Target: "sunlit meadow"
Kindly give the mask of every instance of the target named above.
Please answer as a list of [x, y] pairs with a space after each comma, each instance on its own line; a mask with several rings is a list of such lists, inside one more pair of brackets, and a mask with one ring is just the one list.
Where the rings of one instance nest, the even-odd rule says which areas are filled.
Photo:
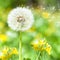
[[[0, 0], [0, 60], [60, 60], [60, 4], [59, 3], [60, 3], [60, 0]], [[25, 21], [26, 18], [26, 24], [25, 24], [26, 26], [24, 26], [24, 24], [21, 22], [21, 19], [18, 22], [22, 24], [19, 24], [19, 26], [18, 25], [19, 29], [17, 27], [15, 27], [18, 23], [16, 22], [17, 24], [14, 25], [14, 27], [12, 27], [12, 30], [11, 27], [12, 25], [11, 25], [12, 23], [10, 22], [10, 27], [8, 22], [8, 16], [13, 9], [16, 9], [18, 6], [19, 8], [23, 8], [24, 10], [25, 8], [28, 10], [29, 10], [29, 12], [26, 12], [26, 10], [23, 11], [22, 14], [24, 18], [22, 18], [23, 22]], [[11, 17], [14, 17], [15, 18], [15, 20], [17, 19], [16, 16], [13, 16], [16, 15], [16, 12], [14, 12], [14, 15], [12, 14], [12, 16], [11, 17], [9, 17], [10, 20], [13, 20], [13, 19], [10, 19]], [[27, 15], [24, 15], [24, 11], [25, 11], [25, 12]], [[21, 11], [23, 10], [21, 9], [21, 11], [19, 13], [21, 15]], [[23, 27], [22, 29], [20, 26], [22, 25]], [[32, 24], [32, 20], [34, 21]], [[29, 27], [27, 27], [30, 24], [30, 26]], [[19, 10], [17, 10], [17, 13]], [[17, 28], [14, 30], [14, 28]], [[27, 29], [25, 29], [27, 27]], [[13, 23], [14, 23], [14, 20]], [[21, 16], [20, 17], [21, 18]], [[32, 19], [30, 20], [30, 19]], [[27, 21], [29, 21], [27, 22]], [[28, 23], [28, 22], [30, 22]], [[22, 32], [20, 33], [20, 32]], [[31, 12], [30, 11], [31, 11]], [[31, 13], [31, 14], [30, 14]], [[25, 30], [24, 30], [25, 29]], [[22, 46], [21, 46], [22, 45]]]

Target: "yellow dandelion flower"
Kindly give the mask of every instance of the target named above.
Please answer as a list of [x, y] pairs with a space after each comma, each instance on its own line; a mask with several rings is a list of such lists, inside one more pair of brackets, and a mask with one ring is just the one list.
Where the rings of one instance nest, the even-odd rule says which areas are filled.
[[4, 54], [7, 54], [9, 50], [9, 48], [8, 47], [4, 47], [2, 51]]
[[15, 48], [12, 49], [12, 54], [18, 54], [18, 50]]
[[5, 57], [3, 52], [0, 52], [0, 59], [2, 60], [6, 60], [6, 55]]
[[3, 56], [3, 53], [1, 51], [0, 54], [0, 60]]
[[39, 40], [37, 39], [32, 42], [32, 47], [33, 45], [34, 50], [45, 51], [43, 50], [48, 51], [46, 52], [50, 55], [51, 50], [51, 46], [44, 40], [46, 39], [42, 40]]
[[50, 14], [47, 12], [43, 12], [42, 15], [44, 18], [49, 18]]
[[37, 50], [43, 50], [45, 48], [43, 47], [46, 42], [45, 40], [41, 40], [37, 39], [33, 41], [32, 44], [34, 49]]
[[38, 50], [39, 45], [39, 41], [38, 40], [34, 40], [32, 43], [33, 48], [36, 50]]
[[18, 54], [18, 52], [16, 48], [13, 48], [5, 47], [1, 50], [0, 55], [0, 59], [3, 60], [8, 60], [12, 55], [13, 54]]
[[41, 47], [43, 45], [47, 43], [46, 42], [45, 40], [40, 40], [39, 43]]
[[49, 46], [47, 42], [47, 47], [45, 49], [50, 56], [51, 51], [51, 47], [50, 44]]
[[2, 56], [1, 60], [2, 59], [3, 60], [7, 60], [7, 56]]
[[5, 42], [7, 39], [7, 35], [4, 34], [0, 34], [0, 41]]

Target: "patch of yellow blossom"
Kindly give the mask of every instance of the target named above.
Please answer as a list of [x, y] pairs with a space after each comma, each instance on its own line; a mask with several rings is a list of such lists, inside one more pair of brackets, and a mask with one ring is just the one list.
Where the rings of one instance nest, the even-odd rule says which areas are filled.
[[12, 55], [18, 55], [18, 50], [15, 48], [4, 47], [0, 52], [0, 58], [1, 60], [5, 60], [9, 59]]
[[10, 50], [9, 49], [8, 47], [4, 47], [2, 50], [3, 53], [6, 54], [8, 54], [6, 53]]
[[17, 54], [18, 56], [18, 52], [16, 48], [13, 48], [12, 50], [12, 54]]
[[50, 16], [50, 13], [46, 12], [42, 12], [42, 17], [47, 18], [51, 17]]
[[7, 56], [5, 56], [3, 52], [0, 52], [0, 59], [3, 60], [7, 60]]
[[50, 54], [51, 50], [51, 47], [47, 42], [46, 47], [45, 49], [50, 56], [51, 52]]
[[36, 50], [40, 49], [38, 48], [39, 44], [39, 41], [37, 39], [31, 43], [34, 49]]
[[3, 34], [0, 34], [0, 41], [5, 42], [6, 42], [7, 39], [7, 35]]
[[1, 51], [0, 54], [0, 60], [3, 56], [3, 53]]
[[32, 42], [32, 47], [33, 45], [34, 50], [39, 51], [44, 51], [45, 50], [50, 56], [51, 50], [51, 46], [44, 40], [46, 39], [42, 40], [37, 39]]
[[40, 40], [39, 43], [42, 47], [44, 44], [46, 44], [46, 41], [44, 40]]

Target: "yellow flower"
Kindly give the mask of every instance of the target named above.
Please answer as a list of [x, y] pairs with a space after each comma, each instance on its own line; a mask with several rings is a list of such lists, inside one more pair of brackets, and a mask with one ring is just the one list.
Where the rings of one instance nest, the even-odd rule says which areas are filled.
[[51, 50], [51, 46], [44, 40], [46, 39], [42, 40], [39, 40], [37, 39], [32, 42], [32, 47], [33, 45], [34, 50], [45, 51], [43, 50], [47, 51], [47, 52], [50, 56]]
[[45, 40], [40, 40], [39, 43], [41, 47], [43, 45], [47, 43], [46, 42]]
[[1, 51], [0, 54], [0, 60], [3, 56], [3, 53]]
[[11, 53], [14, 54], [18, 54], [18, 50], [15, 48], [13, 48]]
[[47, 12], [43, 12], [42, 15], [44, 18], [49, 18], [50, 14]]
[[7, 39], [7, 35], [4, 34], [0, 34], [0, 41], [5, 42]]
[[0, 59], [3, 60], [8, 60], [12, 55], [13, 54], [18, 54], [18, 52], [16, 48], [14, 48], [4, 47], [0, 52]]
[[0, 52], [0, 59], [2, 60], [6, 60], [6, 55], [5, 57], [3, 52]]
[[50, 55], [51, 51], [51, 46], [47, 43], [45, 50], [46, 50], [49, 55]]
[[[46, 42], [45, 40], [39, 40], [39, 38], [35, 40], [32, 42], [33, 49], [34, 48], [36, 50], [43, 50], [44, 49], [43, 45], [44, 46]], [[38, 35], [38, 37], [39, 37], [39, 36]]]
[[8, 47], [4, 47], [2, 51], [4, 54], [7, 54], [9, 50], [9, 48]]
[[38, 50], [39, 45], [39, 41], [38, 40], [34, 40], [32, 43], [33, 48], [36, 50]]
[[7, 56], [2, 56], [1, 60], [2, 59], [3, 60], [7, 60]]

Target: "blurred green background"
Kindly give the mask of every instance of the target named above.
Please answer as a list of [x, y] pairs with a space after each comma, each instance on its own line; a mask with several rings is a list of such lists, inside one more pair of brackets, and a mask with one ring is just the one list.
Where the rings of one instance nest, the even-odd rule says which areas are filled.
[[[60, 0], [0, 0], [0, 48], [1, 46], [3, 49], [4, 46], [15, 47], [18, 49], [19, 49], [18, 46], [19, 48], [18, 43], [18, 33], [17, 32], [12, 30], [8, 27], [7, 20], [8, 15], [11, 9], [12, 11], [13, 8], [20, 7], [26, 7], [32, 10], [34, 17], [35, 22], [34, 23], [31, 29], [29, 29], [29, 30], [22, 33], [22, 37], [23, 49], [23, 57], [27, 60], [35, 60], [34, 57], [35, 53], [33, 49], [32, 48], [31, 44], [30, 44], [35, 38], [37, 36], [40, 34], [40, 38], [46, 38], [46, 39], [51, 46], [52, 48], [51, 55], [49, 55], [45, 56], [45, 59], [43, 60], [60, 60]], [[13, 58], [10, 59], [13, 60], [18, 60], [18, 56], [17, 56]], [[2, 34], [4, 36], [1, 37]]]

